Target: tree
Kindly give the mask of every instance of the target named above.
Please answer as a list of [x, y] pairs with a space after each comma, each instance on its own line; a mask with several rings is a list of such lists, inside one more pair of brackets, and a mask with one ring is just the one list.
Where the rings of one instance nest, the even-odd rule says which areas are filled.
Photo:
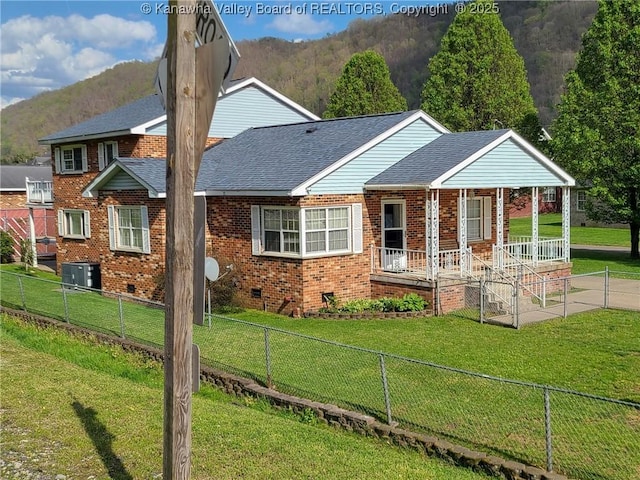
[[407, 103], [391, 80], [389, 69], [383, 57], [374, 51], [368, 50], [361, 53], [355, 53], [346, 64], [341, 75], [337, 80], [335, 90], [331, 96], [323, 117], [328, 118], [372, 114], [401, 111], [407, 111]]
[[552, 146], [555, 158], [582, 184], [589, 187], [589, 196], [597, 200], [590, 212], [593, 219], [630, 224], [631, 258], [639, 259], [640, 201], [640, 3], [630, 0], [607, 0], [601, 2], [593, 23], [584, 36], [575, 69], [566, 75], [566, 90], [559, 106], [559, 115], [554, 123]]
[[497, 128], [517, 128], [527, 115], [537, 115], [527, 79], [524, 61], [515, 48], [510, 34], [501, 21], [497, 5], [491, 0], [478, 0], [467, 5], [456, 16], [441, 41], [439, 52], [431, 58], [428, 65], [429, 75], [422, 92], [422, 109], [453, 131], [482, 130]]

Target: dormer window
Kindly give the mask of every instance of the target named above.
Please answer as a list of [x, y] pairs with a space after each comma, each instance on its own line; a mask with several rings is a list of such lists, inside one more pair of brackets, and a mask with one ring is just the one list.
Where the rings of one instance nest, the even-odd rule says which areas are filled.
[[55, 164], [57, 173], [81, 173], [87, 171], [87, 151], [85, 145], [70, 145], [61, 147], [55, 149]]
[[103, 170], [105, 168], [115, 160], [118, 156], [118, 143], [114, 141], [99, 143], [98, 146], [98, 156], [99, 170]]

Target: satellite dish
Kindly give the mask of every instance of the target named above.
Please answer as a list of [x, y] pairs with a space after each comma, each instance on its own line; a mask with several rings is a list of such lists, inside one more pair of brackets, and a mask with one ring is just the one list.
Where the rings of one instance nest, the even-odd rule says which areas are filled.
[[218, 279], [219, 275], [219, 267], [218, 263], [215, 259], [210, 257], [205, 257], [205, 274], [206, 278], [210, 281], [214, 281]]

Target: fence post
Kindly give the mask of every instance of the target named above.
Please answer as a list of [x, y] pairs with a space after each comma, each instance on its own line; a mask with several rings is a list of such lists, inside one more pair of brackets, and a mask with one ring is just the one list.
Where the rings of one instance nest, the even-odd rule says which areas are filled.
[[483, 324], [484, 322], [484, 307], [485, 309], [484, 303], [486, 284], [484, 278], [480, 278], [480, 297], [479, 301], [480, 309], [480, 323]]
[[518, 276], [515, 280], [513, 287], [513, 291], [512, 295], [513, 301], [513, 311], [515, 327], [517, 329], [519, 329], [519, 304], [520, 282], [520, 277]]
[[563, 318], [567, 319], [568, 313], [568, 280], [569, 280], [566, 276], [563, 281], [563, 294], [564, 298], [563, 313]]
[[385, 363], [383, 354], [380, 354], [379, 357], [381, 372], [382, 383], [385, 403], [386, 412], [387, 416], [387, 423], [392, 426], [392, 418], [390, 398], [387, 379]]
[[207, 307], [208, 319], [208, 326], [210, 330], [212, 325], [211, 312], [211, 290], [209, 287], [207, 290], [207, 301], [208, 309]]
[[65, 316], [65, 321], [70, 324], [69, 311], [67, 297], [66, 292], [66, 288], [64, 288], [64, 284], [62, 284], [62, 289], [63, 301]]
[[545, 385], [544, 390], [544, 404], [545, 426], [545, 440], [546, 446], [547, 468], [548, 473], [553, 471], [553, 461], [552, 442], [551, 419], [549, 389]]
[[26, 299], [23, 285], [22, 280], [20, 276], [17, 276], [18, 280], [20, 293], [23, 311], [27, 311], [26, 304]]
[[120, 335], [122, 339], [126, 338], [125, 335], [125, 329], [124, 318], [122, 300], [122, 295], [120, 294], [119, 293], [118, 298], [119, 317], [120, 323]]
[[542, 307], [543, 309], [546, 308], [546, 294], [547, 276], [545, 276], [543, 277], [542, 286]]
[[266, 370], [266, 382], [267, 388], [272, 388], [271, 363], [270, 353], [269, 330], [268, 328], [265, 328], [264, 331], [265, 350]]
[[605, 269], [604, 290], [604, 308], [607, 309], [609, 304], [609, 267], [605, 265]]

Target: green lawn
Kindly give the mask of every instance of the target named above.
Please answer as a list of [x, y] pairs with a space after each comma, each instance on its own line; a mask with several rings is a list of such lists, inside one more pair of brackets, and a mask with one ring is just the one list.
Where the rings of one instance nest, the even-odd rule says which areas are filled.
[[[636, 379], [640, 366], [640, 324], [637, 312], [600, 310], [514, 330], [488, 326], [453, 316], [418, 319], [332, 321], [317, 319], [294, 319], [258, 311], [244, 311], [233, 316], [253, 323], [247, 324], [216, 316], [210, 326], [194, 327], [194, 342], [201, 346], [202, 362], [266, 382], [265, 343], [268, 334], [271, 375], [277, 390], [366, 412], [386, 419], [378, 351], [499, 377], [551, 385], [640, 403], [640, 387]], [[541, 390], [440, 369], [386, 355], [385, 362], [393, 419], [404, 425], [437, 434], [453, 441], [538, 465], [544, 465], [544, 427]], [[635, 412], [628, 407], [616, 407], [577, 396], [556, 393], [552, 396], [554, 431], [563, 432], [558, 442], [557, 463], [578, 477], [591, 478], [579, 468], [585, 464], [585, 455], [623, 473], [640, 466], [640, 456], [622, 454], [633, 437], [640, 434], [640, 423], [627, 416]], [[121, 335], [118, 302], [91, 292], [67, 293], [66, 312], [58, 284], [22, 277], [28, 309], [59, 318], [69, 317], [73, 323]], [[163, 311], [123, 301], [126, 336], [160, 346], [163, 341]], [[15, 277], [2, 273], [2, 303], [20, 306], [22, 301]], [[601, 478], [634, 478], [622, 475], [614, 476], [600, 465], [593, 467]], [[357, 346], [374, 352], [342, 347], [310, 337]], [[605, 450], [610, 460], [601, 458]], [[613, 462], [626, 459], [622, 465]]]
[[[118, 347], [97, 346], [54, 330], [41, 330], [3, 315], [0, 330], [3, 338], [0, 344], [3, 384], [12, 386], [3, 389], [1, 410], [2, 438], [0, 444], [5, 465], [15, 459], [21, 463], [19, 471], [37, 471], [49, 476], [65, 475], [69, 478], [149, 479], [160, 477], [162, 469], [163, 381], [161, 366], [137, 356], [125, 353]], [[396, 448], [382, 442], [327, 427], [311, 418], [274, 410], [265, 403], [231, 397], [204, 385], [202, 391], [193, 397], [191, 479], [291, 479], [296, 478], [367, 479], [478, 479], [486, 477], [467, 469], [451, 466], [413, 451]], [[2, 471], [5, 479], [27, 478], [5, 466]]]
[[[601, 245], [630, 247], [630, 236], [629, 229], [586, 227], [571, 227], [570, 232], [571, 244], [576, 245]], [[538, 226], [539, 224], [539, 236], [558, 238], [562, 237], [562, 217], [560, 213], [539, 214]], [[521, 217], [509, 219], [509, 231], [512, 236], [527, 236], [531, 235], [532, 222], [531, 217]]]
[[607, 251], [599, 251], [580, 249], [571, 249], [571, 260], [573, 264], [572, 273], [576, 275], [595, 272], [602, 272], [608, 267], [614, 277], [627, 278], [640, 280], [640, 259], [630, 259], [629, 252]]

